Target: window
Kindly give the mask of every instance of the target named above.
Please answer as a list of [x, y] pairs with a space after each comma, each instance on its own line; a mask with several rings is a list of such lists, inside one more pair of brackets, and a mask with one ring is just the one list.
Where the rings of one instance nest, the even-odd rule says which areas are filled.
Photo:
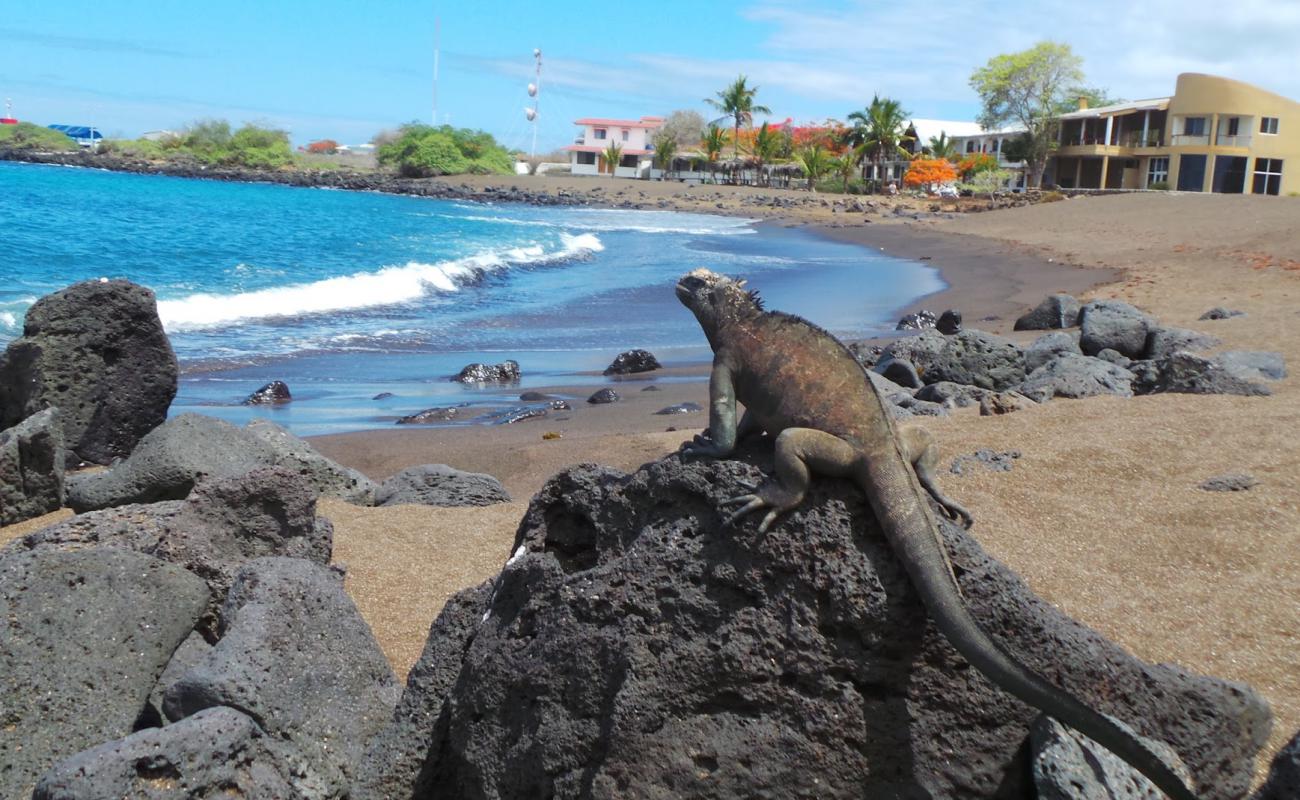
[[638, 161], [638, 156], [634, 155], [622, 155], [619, 162], [619, 167], [632, 168], [636, 168], [639, 166]]
[[969, 154], [976, 152], [974, 140], [967, 140], [965, 148], [965, 152]]
[[1278, 195], [1280, 191], [1283, 161], [1279, 159], [1256, 158], [1252, 193], [1259, 194]]
[[1197, 192], [1204, 191], [1204, 182], [1207, 165], [1207, 155], [1191, 155], [1185, 154], [1180, 156], [1177, 186], [1177, 191], [1192, 191]]
[[1227, 120], [1227, 129], [1226, 136], [1234, 137], [1239, 134], [1239, 117], [1232, 117]]
[[580, 165], [596, 165], [596, 154], [589, 152], [578, 152], [576, 155], [576, 163]]
[[1266, 134], [1277, 135], [1279, 127], [1279, 119], [1275, 117], [1261, 117], [1260, 133]]
[[1184, 134], [1188, 136], [1201, 136], [1205, 134], [1205, 127], [1206, 119], [1203, 117], [1189, 117], [1184, 120]]
[[599, 140], [603, 140], [607, 138], [607, 130], [603, 128], [595, 128], [593, 132], [593, 138]]
[[630, 133], [628, 129], [621, 129], [621, 137], [622, 141], [627, 142], [629, 139], [629, 133]]
[[1149, 159], [1148, 166], [1147, 187], [1150, 188], [1152, 184], [1161, 183], [1168, 183], [1169, 158], [1165, 157]]

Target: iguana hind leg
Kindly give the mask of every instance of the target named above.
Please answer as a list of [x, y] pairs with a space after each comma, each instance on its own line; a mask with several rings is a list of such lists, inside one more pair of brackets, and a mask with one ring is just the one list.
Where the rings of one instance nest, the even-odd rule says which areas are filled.
[[723, 501], [722, 505], [741, 505], [723, 523], [728, 524], [745, 515], [764, 508], [769, 509], [759, 526], [759, 532], [765, 532], [780, 514], [799, 505], [803, 500], [811, 481], [811, 473], [835, 477], [844, 477], [850, 475], [859, 455], [851, 445], [834, 435], [810, 428], [788, 428], [778, 436], [775, 443], [775, 474], [754, 492]]
[[960, 521], [964, 528], [969, 529], [973, 524], [973, 517], [966, 508], [947, 497], [940, 489], [934, 476], [938, 458], [938, 448], [928, 430], [917, 426], [899, 427], [898, 433], [900, 444], [907, 459], [911, 462], [921, 484], [951, 519]]

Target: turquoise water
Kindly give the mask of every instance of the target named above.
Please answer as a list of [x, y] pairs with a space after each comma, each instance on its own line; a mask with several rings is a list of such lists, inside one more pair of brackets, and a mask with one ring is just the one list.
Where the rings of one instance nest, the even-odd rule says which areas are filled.
[[[747, 277], [772, 307], [799, 314], [840, 335], [860, 336], [891, 329], [896, 309], [943, 286], [935, 270], [808, 234], [727, 217], [666, 212], [465, 203], [400, 196], [193, 180], [0, 162], [0, 343], [20, 334], [23, 314], [37, 297], [80, 279], [128, 278], [155, 290], [161, 316], [182, 364], [182, 383], [173, 411], [198, 410], [237, 421], [264, 414], [304, 435], [391, 425], [394, 416], [449, 402], [507, 403], [519, 390], [467, 390], [446, 380], [469, 361], [519, 360], [526, 387], [566, 383], [576, 373], [603, 369], [619, 351], [644, 346], [668, 364], [706, 359], [708, 348], [693, 318], [676, 300], [671, 287], [679, 274], [699, 266]], [[248, 409], [238, 404], [247, 394], [273, 378], [287, 381], [296, 399], [281, 409]], [[370, 398], [385, 390], [397, 396], [380, 402]]]

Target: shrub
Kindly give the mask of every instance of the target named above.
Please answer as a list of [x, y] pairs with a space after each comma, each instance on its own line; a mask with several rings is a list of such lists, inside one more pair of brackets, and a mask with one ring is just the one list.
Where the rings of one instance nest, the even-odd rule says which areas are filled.
[[514, 173], [513, 158], [489, 133], [467, 129], [457, 129], [447, 126], [436, 127], [418, 123], [403, 125], [395, 134], [382, 133], [375, 138], [379, 144], [377, 155], [379, 164], [397, 169], [401, 174], [411, 177], [425, 177], [466, 173], [487, 174], [510, 174]]
[[162, 142], [140, 139], [135, 140], [115, 139], [104, 139], [99, 144], [99, 151], [130, 158], [136, 158], [153, 161], [167, 160], [168, 154]]
[[213, 164], [222, 163], [229, 159], [232, 137], [230, 125], [226, 120], [199, 120], [187, 127], [180, 138], [180, 148], [201, 160]]
[[948, 183], [955, 180], [957, 176], [956, 170], [947, 159], [917, 159], [912, 161], [903, 179], [904, 186], [913, 187], [928, 187], [938, 184]]
[[65, 151], [76, 150], [78, 145], [64, 133], [27, 122], [20, 122], [15, 125], [0, 125], [0, 147], [24, 150], [55, 151]]
[[1157, 181], [1148, 185], [1148, 189], [1158, 191], [1165, 191], [1169, 190], [1169, 183], [1166, 181]]
[[254, 169], [274, 170], [289, 165], [293, 160], [287, 132], [259, 127], [251, 124], [245, 124], [231, 137], [229, 154], [223, 163]]
[[330, 139], [324, 139], [309, 143], [306, 149], [308, 153], [325, 154], [336, 154], [339, 146], [337, 141]]

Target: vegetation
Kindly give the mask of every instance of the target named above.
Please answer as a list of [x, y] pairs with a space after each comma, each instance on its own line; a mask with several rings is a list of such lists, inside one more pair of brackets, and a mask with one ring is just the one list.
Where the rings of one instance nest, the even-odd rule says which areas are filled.
[[987, 194], [991, 203], [995, 202], [995, 194], [1005, 188], [1006, 183], [1013, 174], [1009, 171], [995, 167], [992, 169], [988, 169], [977, 172], [970, 180], [970, 187], [975, 194]]
[[308, 153], [319, 154], [333, 154], [338, 153], [339, 143], [332, 139], [323, 139], [317, 141], [311, 142], [306, 149]]
[[860, 163], [870, 162], [873, 166], [873, 174], [878, 186], [883, 181], [882, 166], [886, 156], [899, 155], [907, 158], [910, 154], [902, 144], [912, 138], [907, 135], [908, 115], [898, 101], [876, 95], [866, 109], [850, 113], [847, 118], [854, 124], [849, 133], [849, 142], [854, 148]]
[[929, 190], [937, 185], [951, 182], [956, 179], [957, 174], [951, 162], [945, 158], [935, 158], [929, 159], [920, 158], [913, 160], [903, 178], [904, 185], [911, 187], [917, 187]]
[[679, 150], [695, 147], [700, 141], [702, 133], [706, 127], [706, 123], [702, 115], [692, 110], [675, 110], [668, 115], [664, 123], [659, 130], [659, 136], [671, 137]]
[[678, 141], [673, 133], [661, 130], [654, 140], [654, 159], [663, 171], [665, 177], [671, 176], [673, 163], [678, 147]]
[[976, 174], [998, 169], [998, 159], [990, 154], [977, 153], [964, 157], [957, 165], [956, 170], [964, 181], [970, 182]]
[[930, 136], [928, 144], [925, 149], [932, 158], [954, 160], [958, 155], [955, 147], [952, 141], [947, 135], [945, 131], [941, 131], [938, 137]]
[[63, 133], [27, 122], [20, 122], [15, 125], [0, 125], [0, 148], [42, 151], [69, 151], [78, 149], [77, 143]]
[[998, 128], [1015, 121], [1028, 131], [1025, 152], [1027, 164], [1027, 185], [1039, 188], [1047, 160], [1057, 141], [1056, 115], [1064, 108], [1070, 108], [1070, 98], [1090, 91], [1080, 88], [1083, 80], [1082, 61], [1066, 44], [1044, 41], [1024, 51], [996, 56], [972, 74], [970, 84], [980, 97], [983, 106], [979, 122], [987, 129]]
[[706, 98], [705, 102], [733, 119], [733, 145], [735, 157], [739, 159], [739, 133], [742, 123], [750, 127], [754, 113], [771, 114], [770, 108], [755, 103], [754, 99], [759, 87], [748, 87], [746, 76], [742, 74], [725, 89], [716, 93], [717, 99]]
[[849, 183], [856, 171], [857, 165], [857, 158], [855, 154], [851, 152], [846, 152], [832, 162], [832, 170], [841, 178], [842, 184], [842, 190], [845, 194], [849, 192]]
[[610, 175], [614, 177], [617, 168], [621, 160], [622, 151], [622, 147], [616, 142], [611, 141], [602, 154], [605, 161], [605, 165]]
[[819, 143], [815, 143], [799, 149], [794, 154], [795, 162], [800, 166], [808, 180], [808, 190], [815, 192], [817, 183], [821, 178], [831, 172], [835, 165], [835, 159], [826, 148]]
[[395, 132], [382, 132], [375, 137], [378, 161], [382, 165], [397, 169], [400, 174], [409, 177], [428, 177], [466, 173], [483, 174], [513, 174], [513, 158], [491, 135], [483, 131], [454, 128], [448, 125], [436, 127], [414, 122], [402, 126]]
[[770, 164], [779, 157], [784, 143], [784, 137], [778, 132], [771, 129], [768, 123], [764, 122], [754, 137], [751, 150], [754, 162], [760, 181], [767, 182], [767, 177], [763, 169], [766, 164]]

